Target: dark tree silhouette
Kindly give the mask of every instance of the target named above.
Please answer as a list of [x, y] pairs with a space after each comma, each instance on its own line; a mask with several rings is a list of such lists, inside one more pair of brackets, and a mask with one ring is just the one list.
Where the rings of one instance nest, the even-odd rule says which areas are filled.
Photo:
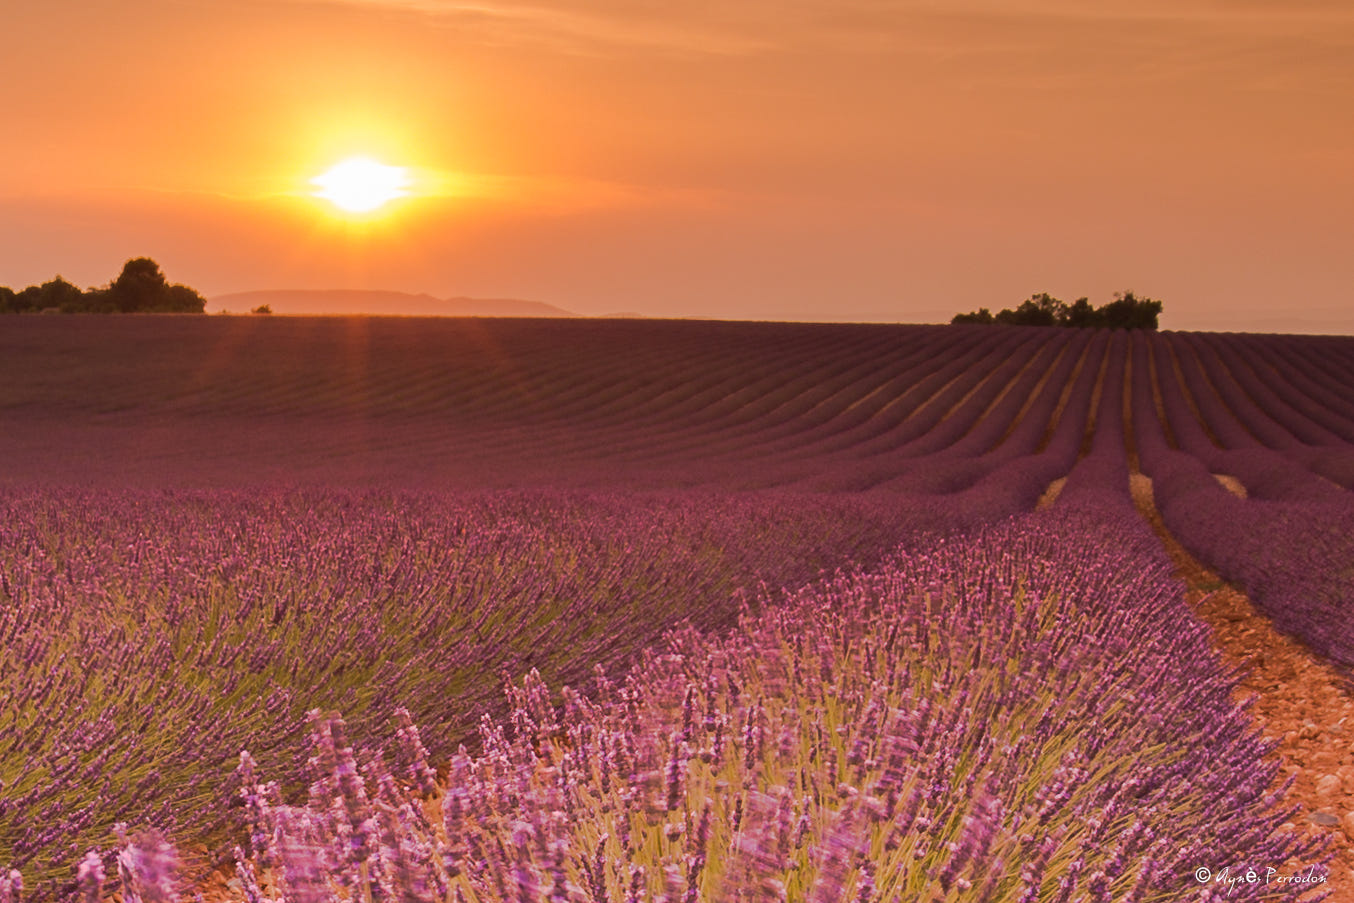
[[1057, 324], [1060, 312], [1063, 307], [1062, 303], [1045, 292], [1030, 297], [1014, 310], [1006, 309], [995, 315], [994, 321], [1001, 324], [1035, 326], [1052, 326]]
[[1138, 298], [1130, 291], [1115, 294], [1114, 300], [1099, 308], [1094, 308], [1084, 296], [1070, 306], [1046, 293], [1035, 294], [1014, 309], [1005, 309], [994, 315], [985, 307], [974, 312], [957, 314], [951, 319], [953, 324], [1052, 326], [1079, 328], [1156, 329], [1163, 306], [1162, 302], [1148, 298]]
[[203, 313], [207, 300], [192, 288], [179, 284], [169, 284], [155, 261], [142, 257], [127, 261], [117, 279], [105, 287], [83, 291], [59, 276], [39, 286], [30, 286], [18, 292], [0, 286], [0, 313], [29, 313], [55, 309], [65, 313], [80, 312], [110, 313], [115, 312], [174, 312]]
[[1131, 290], [1121, 293], [1116, 293], [1115, 300], [1104, 305], [1099, 311], [1104, 320], [1104, 325], [1113, 328], [1134, 329], [1132, 328], [1156, 329], [1158, 317], [1162, 310], [1162, 302], [1146, 298], [1138, 299]]
[[993, 323], [993, 316], [988, 308], [983, 307], [974, 312], [957, 314], [952, 320], [952, 324], [968, 324], [989, 325]]
[[202, 312], [205, 308], [205, 299], [195, 291], [185, 286], [168, 284], [158, 264], [151, 259], [142, 257], [127, 261], [120, 275], [106, 290], [106, 295], [113, 308], [121, 312]]
[[78, 287], [58, 276], [52, 280], [39, 286], [30, 286], [17, 293], [15, 297], [17, 310], [24, 311], [39, 312], [53, 309], [65, 312], [79, 310], [84, 294]]
[[158, 264], [148, 258], [136, 258], [126, 262], [120, 275], [108, 286], [107, 295], [114, 308], [121, 312], [134, 312], [153, 308], [167, 290], [168, 286]]
[[1093, 307], [1087, 297], [1078, 298], [1072, 305], [1066, 307], [1061, 313], [1059, 319], [1059, 325], [1074, 328], [1086, 328], [1104, 326], [1103, 319], [1100, 311]]

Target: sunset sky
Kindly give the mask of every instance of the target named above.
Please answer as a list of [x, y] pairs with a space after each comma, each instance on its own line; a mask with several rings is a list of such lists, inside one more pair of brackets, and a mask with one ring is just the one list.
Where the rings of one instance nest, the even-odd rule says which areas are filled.
[[[1101, 303], [1123, 288], [1164, 300], [1163, 328], [1354, 333], [1354, 3], [1343, 0], [697, 0], [679, 3], [604, 0], [51, 0], [6, 5], [0, 66], [0, 284], [18, 288], [60, 275], [84, 287], [108, 282], [130, 256], [153, 256], [171, 278], [211, 295], [256, 289], [363, 288], [544, 301], [582, 313], [810, 320], [941, 321], [960, 309], [1012, 306], [1035, 291]], [[373, 214], [348, 215], [314, 194], [313, 177], [354, 154], [410, 170], [409, 194]]]

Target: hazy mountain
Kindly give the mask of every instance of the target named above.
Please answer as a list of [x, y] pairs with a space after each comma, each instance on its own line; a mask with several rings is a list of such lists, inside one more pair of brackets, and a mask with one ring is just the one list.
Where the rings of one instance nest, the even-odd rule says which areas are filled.
[[541, 302], [513, 299], [486, 299], [459, 297], [440, 299], [430, 295], [378, 290], [260, 290], [219, 295], [208, 299], [207, 312], [214, 313], [224, 309], [232, 313], [246, 313], [265, 304], [276, 314], [312, 315], [331, 314], [353, 314], [419, 316], [544, 317], [575, 317], [575, 313]]

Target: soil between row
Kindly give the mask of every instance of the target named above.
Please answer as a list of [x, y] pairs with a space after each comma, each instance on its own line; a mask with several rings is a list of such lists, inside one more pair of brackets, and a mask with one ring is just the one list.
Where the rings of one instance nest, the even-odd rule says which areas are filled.
[[[1332, 900], [1354, 900], [1354, 686], [1335, 666], [1297, 640], [1277, 631], [1268, 617], [1256, 610], [1244, 593], [1193, 558], [1166, 529], [1153, 501], [1151, 479], [1137, 472], [1131, 476], [1132, 495], [1139, 512], [1153, 527], [1186, 587], [1186, 602], [1212, 630], [1215, 646], [1224, 662], [1242, 674], [1233, 698], [1238, 702], [1252, 698], [1252, 716], [1266, 737], [1279, 741], [1275, 754], [1283, 761], [1284, 780], [1291, 774], [1296, 780], [1286, 799], [1296, 810], [1284, 828], [1327, 838], [1333, 852], [1327, 886]], [[1312, 863], [1274, 863], [1279, 874], [1294, 874]]]

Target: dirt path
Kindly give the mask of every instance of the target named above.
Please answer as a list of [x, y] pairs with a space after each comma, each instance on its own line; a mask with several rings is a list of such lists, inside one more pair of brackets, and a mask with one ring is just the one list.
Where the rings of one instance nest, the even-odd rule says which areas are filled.
[[[1354, 901], [1354, 696], [1349, 681], [1333, 666], [1299, 642], [1276, 631], [1267, 617], [1257, 612], [1246, 597], [1196, 560], [1167, 532], [1153, 502], [1151, 481], [1141, 473], [1132, 475], [1133, 498], [1139, 510], [1157, 532], [1180, 577], [1187, 584], [1187, 601], [1211, 628], [1225, 662], [1247, 670], [1235, 694], [1238, 700], [1255, 695], [1253, 718], [1267, 737], [1281, 740], [1276, 754], [1282, 758], [1285, 773], [1297, 776], [1287, 801], [1300, 809], [1284, 827], [1307, 835], [1327, 835], [1335, 852], [1328, 883], [1331, 901]], [[1293, 863], [1294, 871], [1310, 863]]]

